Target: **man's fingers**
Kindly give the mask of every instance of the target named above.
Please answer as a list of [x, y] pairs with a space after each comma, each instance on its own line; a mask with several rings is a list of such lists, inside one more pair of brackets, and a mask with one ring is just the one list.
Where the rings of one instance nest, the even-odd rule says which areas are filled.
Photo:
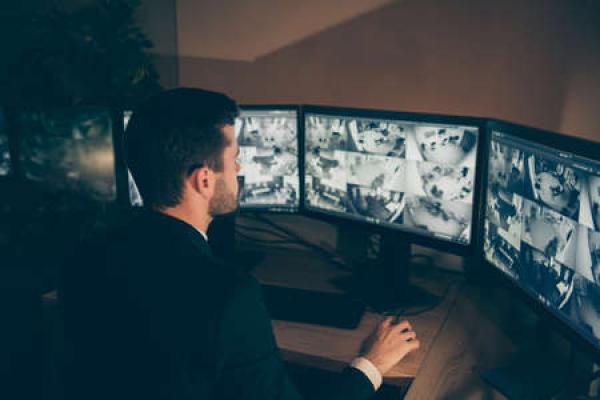
[[406, 341], [414, 341], [416, 338], [416, 334], [414, 331], [410, 331], [400, 335], [401, 340]]
[[408, 321], [402, 321], [396, 325], [395, 328], [396, 329], [400, 331], [404, 331], [406, 330], [411, 331], [412, 329], [412, 327]]
[[379, 328], [382, 329], [387, 328], [392, 325], [392, 323], [395, 318], [394, 316], [388, 316], [379, 324]]

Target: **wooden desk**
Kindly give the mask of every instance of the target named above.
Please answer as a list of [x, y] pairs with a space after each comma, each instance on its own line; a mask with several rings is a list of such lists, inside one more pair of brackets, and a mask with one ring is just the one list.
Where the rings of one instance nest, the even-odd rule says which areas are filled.
[[[283, 357], [287, 361], [313, 367], [334, 371], [339, 371], [358, 355], [361, 343], [384, 317], [376, 313], [366, 312], [356, 329], [349, 330], [310, 324], [273, 320], [274, 332]], [[393, 385], [406, 386], [415, 378], [428, 355], [446, 320], [462, 283], [455, 275], [440, 274], [436, 279], [414, 279], [412, 283], [420, 286], [437, 295], [445, 295], [441, 303], [433, 309], [416, 316], [408, 317], [421, 342], [420, 349], [410, 354], [384, 377], [384, 382]], [[340, 291], [330, 282], [350, 274], [335, 267], [312, 254], [305, 251], [273, 248], [266, 251], [265, 258], [255, 269], [255, 274], [260, 282], [331, 292]]]

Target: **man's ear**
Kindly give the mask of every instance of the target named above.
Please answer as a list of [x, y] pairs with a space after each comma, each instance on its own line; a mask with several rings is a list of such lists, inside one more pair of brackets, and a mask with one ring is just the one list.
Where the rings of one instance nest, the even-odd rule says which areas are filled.
[[203, 196], [207, 197], [211, 197], [214, 190], [214, 181], [215, 179], [213, 171], [206, 167], [201, 167], [203, 168], [198, 168], [192, 173], [188, 179], [189, 184], [190, 184], [195, 192]]

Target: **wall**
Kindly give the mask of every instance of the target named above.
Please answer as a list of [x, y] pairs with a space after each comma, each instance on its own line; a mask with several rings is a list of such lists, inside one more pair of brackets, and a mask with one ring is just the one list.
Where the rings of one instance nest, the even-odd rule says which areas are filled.
[[160, 83], [165, 88], [172, 88], [178, 86], [177, 32], [176, 4], [176, 0], [143, 0], [137, 12], [136, 17], [145, 34], [150, 38], [154, 45], [150, 52], [154, 64], [160, 76]]
[[239, 62], [183, 57], [179, 60], [179, 84], [225, 91], [243, 103], [310, 103], [496, 117], [547, 129], [565, 132], [600, 141], [600, 114], [593, 109], [600, 101], [600, 81], [599, 72], [600, 36], [598, 29], [600, 2], [581, 0], [508, 0], [500, 2], [489, 0], [407, 0], [398, 2], [318, 34], [251, 62]]

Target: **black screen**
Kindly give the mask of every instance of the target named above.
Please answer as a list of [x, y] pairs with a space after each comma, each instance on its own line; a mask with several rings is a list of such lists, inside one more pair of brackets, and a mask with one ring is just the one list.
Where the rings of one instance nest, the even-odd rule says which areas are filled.
[[306, 207], [319, 212], [385, 226], [447, 241], [467, 245], [471, 240], [471, 223], [478, 134], [478, 127], [399, 120], [326, 115], [307, 113], [305, 117], [305, 129]]
[[522, 139], [498, 130], [491, 133], [489, 147], [489, 165], [487, 197], [484, 225], [484, 250], [486, 259], [513, 279], [520, 286], [589, 340], [597, 344], [600, 339], [600, 205], [600, 162], [587, 159]]
[[241, 167], [238, 177], [240, 184], [240, 207], [246, 209], [291, 212], [297, 211], [299, 204], [298, 131], [297, 110], [242, 110], [241, 115], [236, 121], [235, 130], [237, 139], [240, 149], [239, 160]]

